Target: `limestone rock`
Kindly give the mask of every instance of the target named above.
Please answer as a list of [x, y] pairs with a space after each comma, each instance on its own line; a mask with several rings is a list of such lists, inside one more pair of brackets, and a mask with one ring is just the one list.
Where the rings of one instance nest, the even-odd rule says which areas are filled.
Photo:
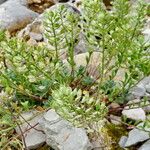
[[141, 84], [137, 85], [137, 86], [132, 88], [131, 91], [130, 91], [132, 95], [136, 98], [140, 98], [144, 96], [145, 96], [146, 92], [146, 90], [144, 86], [146, 86], [144, 84]]
[[142, 120], [143, 122], [146, 118], [146, 116], [144, 110], [141, 108], [135, 108], [129, 109], [125, 107], [126, 108], [122, 111], [122, 115], [128, 117], [126, 118], [132, 119], [137, 121]]
[[6, 2], [1, 5], [0, 6], [0, 28], [3, 29], [9, 30], [10, 32], [14, 32], [24, 27], [29, 23], [33, 21], [38, 15], [38, 14], [28, 9], [24, 6], [20, 5], [19, 3], [15, 3], [15, 1], [8, 1]]
[[[41, 126], [38, 123], [39, 120], [41, 119], [42, 115], [37, 115], [37, 112], [35, 111], [30, 111], [32, 112], [27, 112], [22, 114], [19, 121], [24, 122], [20, 127], [21, 127], [22, 132], [25, 132], [24, 135], [25, 139], [25, 142], [28, 149], [35, 149], [42, 145], [46, 140], [46, 137], [42, 130]], [[16, 129], [17, 134], [20, 135], [21, 135], [21, 132], [18, 126]], [[28, 121], [29, 124], [26, 123], [25, 120]], [[35, 126], [35, 128], [31, 128], [31, 126]], [[24, 131], [28, 131], [26, 132]], [[39, 125], [36, 125], [37, 124]]]
[[[31, 31], [33, 33], [40, 34], [40, 36], [42, 36], [43, 43], [44, 41], [48, 47], [48, 48], [53, 50], [54, 48], [48, 43], [48, 39], [44, 36], [44, 29], [43, 25], [44, 17], [44, 13], [39, 16], [39, 17], [34, 20], [34, 22], [28, 25], [27, 26], [27, 27], [22, 30], [18, 33], [18, 37], [21, 38], [25, 39], [27, 41], [32, 38], [35, 38], [30, 35]], [[67, 8], [67, 10], [76, 14], [80, 14], [80, 11], [75, 7], [74, 7], [71, 5], [67, 3], [57, 3], [57, 4], [45, 10], [45, 12], [50, 11], [57, 11], [58, 7], [63, 5], [63, 6]], [[75, 49], [75, 53], [77, 54], [83, 52], [87, 51], [86, 50], [84, 41], [83, 36], [81, 33], [79, 36], [79, 41], [77, 45], [76, 45], [74, 49]], [[66, 53], [63, 54], [64, 50], [64, 47], [61, 52], [61, 55], [65, 56]], [[68, 21], [64, 20], [65, 23]], [[33, 39], [35, 40], [37, 39]], [[38, 40], [37, 42], [39, 42]], [[65, 17], [64, 18], [65, 20]]]
[[147, 92], [150, 93], [150, 83], [145, 86]]
[[0, 4], [4, 3], [6, 0], [0, 0]]
[[46, 112], [42, 120], [39, 122], [43, 129], [45, 133], [47, 138], [46, 143], [56, 150], [91, 150], [92, 148], [91, 143], [90, 143], [88, 138], [84, 129], [78, 128], [73, 127], [72, 124], [67, 121], [62, 119], [54, 110], [48, 110], [50, 111]]
[[138, 129], [134, 129], [130, 131], [129, 134], [128, 138], [125, 144], [125, 147], [129, 147], [137, 144], [137, 143], [145, 141], [149, 139], [150, 138], [149, 133]]
[[150, 140], [149, 140], [143, 144], [138, 150], [150, 150]]
[[110, 115], [111, 124], [112, 123], [116, 125], [120, 125], [121, 123], [121, 117], [116, 116], [112, 115]]
[[123, 136], [120, 138], [119, 145], [121, 148], [125, 148], [125, 144], [128, 138], [126, 137], [128, 136]]

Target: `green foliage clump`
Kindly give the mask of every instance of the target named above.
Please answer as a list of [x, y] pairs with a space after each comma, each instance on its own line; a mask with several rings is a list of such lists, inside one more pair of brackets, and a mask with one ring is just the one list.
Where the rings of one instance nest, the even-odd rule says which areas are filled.
[[72, 122], [77, 126], [87, 127], [91, 125], [95, 122], [97, 122], [104, 118], [107, 112], [107, 107], [106, 109], [105, 103], [101, 102], [101, 100], [99, 99], [95, 99], [92, 97], [90, 97], [89, 93], [86, 91], [84, 91], [76, 89], [72, 90], [71, 88], [64, 85], [60, 85], [59, 89], [52, 91], [52, 102], [51, 107], [55, 109], [62, 117]]

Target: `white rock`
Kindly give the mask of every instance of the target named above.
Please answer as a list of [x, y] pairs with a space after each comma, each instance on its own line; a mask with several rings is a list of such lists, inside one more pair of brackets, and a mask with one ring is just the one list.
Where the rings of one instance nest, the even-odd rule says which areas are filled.
[[150, 138], [149, 133], [142, 130], [136, 129], [134, 129], [130, 131], [129, 134], [128, 138], [125, 144], [125, 147], [129, 147], [137, 144], [140, 142], [142, 142], [148, 140]]
[[122, 115], [125, 116], [130, 119], [137, 120], [137, 121], [140, 120], [144, 121], [146, 118], [146, 116], [144, 110], [141, 108], [137, 108], [133, 109], [135, 108], [131, 109], [128, 109], [128, 107], [124, 107], [126, 108], [122, 111]]
[[128, 138], [126, 137], [128, 136], [123, 136], [120, 138], [119, 145], [121, 148], [125, 148], [125, 144]]
[[137, 85], [137, 86], [132, 88], [130, 92], [135, 98], [140, 98], [144, 96], [145, 96], [146, 92], [146, 90], [144, 86], [144, 84], [141, 84]]
[[146, 29], [143, 31], [144, 37], [145, 35], [145, 40], [146, 42], [150, 41], [150, 29]]
[[140, 81], [138, 85], [146, 85], [150, 83], [150, 76], [149, 76], [147, 77], [146, 77]]
[[149, 140], [143, 144], [138, 150], [150, 150], [150, 140]]
[[112, 123], [116, 125], [120, 125], [121, 123], [121, 117], [116, 116], [112, 115], [110, 115], [111, 124]]
[[37, 41], [41, 41], [43, 38], [42, 34], [31, 32], [30, 35], [31, 39], [33, 39]]
[[91, 143], [90, 143], [88, 138], [84, 129], [78, 128], [73, 127], [72, 124], [65, 120], [63, 120], [59, 115], [58, 116], [54, 110], [49, 110], [44, 116], [40, 123], [47, 137], [46, 143], [56, 150], [91, 150], [92, 148]]
[[[25, 142], [28, 149], [35, 149], [42, 145], [46, 140], [46, 136], [42, 131], [42, 129], [40, 125], [38, 124], [37, 126], [34, 125], [36, 125], [38, 122], [40, 118], [41, 120], [42, 115], [37, 115], [37, 112], [35, 111], [30, 111], [32, 112], [27, 112], [22, 114], [22, 116], [23, 118], [20, 117], [21, 122], [24, 122], [20, 127], [21, 127], [22, 132], [24, 132]], [[21, 135], [21, 132], [18, 126], [16, 129], [17, 134], [20, 135]], [[28, 124], [25, 122], [24, 121], [24, 119], [28, 121], [29, 124]], [[30, 128], [32, 127], [30, 126], [36, 126], [33, 128], [31, 130]], [[30, 130], [26, 132], [25, 131], [29, 129]], [[35, 116], [37, 117], [34, 117]]]
[[24, 27], [29, 23], [33, 21], [38, 15], [38, 14], [28, 9], [24, 6], [19, 4], [14, 1], [8, 1], [0, 5], [0, 28], [2, 29], [6, 29], [10, 31], [11, 32], [13, 32], [20, 29]]
[[145, 86], [147, 92], [150, 93], [150, 83]]

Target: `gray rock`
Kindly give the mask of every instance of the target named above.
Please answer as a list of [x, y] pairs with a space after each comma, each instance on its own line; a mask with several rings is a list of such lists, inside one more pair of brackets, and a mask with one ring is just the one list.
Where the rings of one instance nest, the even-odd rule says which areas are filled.
[[0, 4], [4, 3], [6, 0], [0, 0]]
[[31, 32], [30, 35], [31, 38], [37, 41], [41, 41], [43, 38], [42, 34], [35, 33]]
[[110, 115], [111, 124], [112, 123], [116, 125], [120, 125], [121, 123], [121, 117], [116, 116], [114, 115]]
[[[40, 124], [36, 125], [38, 122], [40, 118], [41, 120], [42, 115], [38, 115], [36, 111], [30, 111], [32, 112], [27, 112], [22, 114], [22, 117], [20, 117], [20, 121], [23, 122], [25, 122], [20, 126], [23, 133], [24, 131], [25, 133], [24, 132], [25, 142], [28, 149], [35, 149], [42, 145], [46, 140], [46, 136], [42, 130], [41, 126], [39, 125]], [[18, 126], [16, 129], [17, 134], [20, 135], [21, 135], [21, 132]], [[28, 121], [29, 124], [26, 123], [25, 120]], [[31, 126], [35, 126], [35, 128], [31, 128]], [[26, 131], [28, 132], [25, 132]]]
[[142, 80], [140, 81], [138, 85], [146, 85], [150, 83], [150, 76], [146, 77]]
[[128, 117], [126, 118], [132, 119], [137, 121], [142, 120], [143, 122], [146, 118], [146, 116], [144, 110], [141, 108], [137, 108], [133, 109], [135, 108], [131, 109], [127, 109], [129, 108], [127, 107], [126, 106], [122, 112], [122, 115]]
[[150, 138], [149, 133], [139, 129], [134, 129], [130, 131], [129, 134], [128, 138], [125, 144], [125, 147], [129, 147], [137, 144], [140, 142], [142, 142], [148, 140]]
[[128, 136], [123, 136], [120, 138], [119, 145], [121, 148], [125, 148], [125, 144], [128, 138], [126, 137]]
[[150, 150], [150, 140], [149, 140], [143, 144], [138, 150]]
[[132, 88], [130, 92], [131, 92], [132, 95], [136, 98], [140, 98], [144, 96], [145, 96], [146, 92], [146, 90], [144, 86], [144, 84], [140, 84], [136, 86], [137, 87]]
[[44, 115], [43, 119], [39, 122], [43, 129], [47, 137], [46, 143], [56, 150], [91, 150], [92, 148], [91, 143], [90, 143], [88, 138], [84, 129], [78, 128], [73, 127], [72, 124], [65, 120], [63, 120], [59, 115], [58, 116], [54, 110], [50, 110]]
[[148, 100], [147, 105], [148, 106], [143, 107], [143, 109], [146, 113], [150, 113], [150, 104]]
[[[27, 27], [22, 30], [18, 33], [18, 37], [21, 38], [22, 38], [28, 41], [28, 40], [32, 38], [32, 35], [31, 37], [30, 32], [42, 35], [42, 38], [44, 42], [48, 45], [49, 49], [54, 49], [54, 47], [48, 44], [48, 40], [44, 35], [43, 21], [44, 19], [44, 13], [39, 16], [39, 17], [34, 20], [34, 22], [28, 25], [27, 26]], [[57, 3], [57, 4], [45, 10], [45, 12], [50, 11], [57, 11], [59, 7], [60, 6], [64, 5], [67, 9], [67, 10], [76, 14], [80, 14], [80, 12], [77, 8], [73, 6], [68, 3]], [[76, 54], [81, 53], [86, 51], [86, 46], [84, 40], [84, 38], [82, 34], [80, 34], [78, 38], [79, 38], [78, 41], [79, 41], [77, 45], [75, 45], [74, 50]], [[64, 23], [68, 23], [66, 22], [68, 21], [64, 20]], [[36, 31], [34, 31], [34, 28], [36, 28]], [[64, 48], [61, 50], [64, 51]], [[65, 19], [67, 18], [63, 18]]]
[[6, 29], [10, 31], [10, 32], [14, 32], [24, 27], [35, 19], [38, 15], [38, 14], [28, 9], [24, 6], [20, 5], [19, 3], [15, 3], [15, 1], [8, 1], [6, 2], [1, 5], [0, 6], [0, 28], [2, 29]]
[[150, 83], [145, 86], [147, 92], [150, 93]]
[[28, 0], [9, 0], [7, 1], [12, 2], [16, 4], [22, 5], [27, 7], [28, 5]]

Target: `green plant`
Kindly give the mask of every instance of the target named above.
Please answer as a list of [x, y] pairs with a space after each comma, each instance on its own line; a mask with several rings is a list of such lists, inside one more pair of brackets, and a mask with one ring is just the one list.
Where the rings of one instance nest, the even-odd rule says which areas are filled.
[[126, 74], [122, 74], [122, 79], [115, 84], [115, 92], [111, 91], [109, 94], [110, 99], [117, 100], [119, 95], [122, 97], [120, 102], [123, 102], [128, 91], [134, 85], [145, 76], [150, 75], [150, 69], [149, 71], [150, 64], [148, 59], [149, 53], [146, 49], [146, 43], [143, 36], [140, 32], [144, 24], [144, 20], [146, 15], [146, 8], [147, 6], [143, 3], [139, 3], [139, 5], [135, 7], [130, 5], [129, 1], [125, 0], [115, 0], [112, 5], [113, 5], [113, 9], [111, 12], [106, 10], [101, 1], [97, 0], [92, 1], [88, 0], [83, 2], [83, 17], [82, 15], [83, 20], [82, 24], [85, 37], [86, 37], [86, 41], [88, 45], [89, 56], [91, 56], [91, 51], [94, 52], [94, 47], [101, 54], [99, 66], [99, 89], [101, 93], [101, 88], [104, 93], [107, 94], [107, 90], [104, 92], [102, 87], [106, 86], [108, 82], [117, 82], [114, 80], [118, 73], [122, 68]]
[[17, 114], [18, 116], [18, 114], [21, 110], [22, 109], [18, 107], [17, 102], [13, 102], [12, 99], [13, 98], [6, 93], [7, 92], [2, 91], [0, 94], [0, 126], [0, 149], [4, 150], [8, 148], [15, 149], [23, 149], [22, 142], [18, 139], [16, 135], [15, 136], [11, 136], [14, 135], [14, 129], [16, 128], [18, 120]]
[[[147, 5], [142, 2], [135, 6], [130, 5], [129, 0], [115, 0], [112, 4], [112, 10], [108, 11], [101, 0], [82, 0], [81, 13], [76, 13], [72, 7], [63, 4], [59, 7], [50, 11], [47, 11], [44, 16], [44, 22], [45, 36], [48, 41], [48, 46], [30, 46], [14, 37], [9, 39], [4, 32], [0, 30], [0, 92], [3, 91], [8, 96], [1, 102], [0, 109], [0, 139], [1, 137], [0, 148], [3, 148], [3, 145], [10, 146], [14, 148], [18, 147], [22, 149], [22, 143], [12, 135], [18, 121], [16, 117], [23, 110], [27, 110], [36, 105], [44, 105], [53, 108], [63, 117], [77, 126], [81, 126], [85, 128], [91, 129], [94, 123], [104, 119], [107, 114], [107, 103], [114, 101], [121, 103], [125, 103], [125, 99], [130, 89], [138, 83], [143, 77], [150, 75], [150, 63], [149, 58], [150, 54], [148, 50], [149, 44], [144, 41], [144, 37], [141, 33], [145, 20], [146, 13], [148, 13]], [[86, 65], [78, 68], [75, 63], [74, 58], [75, 54], [74, 49], [79, 42], [81, 33], [87, 49], [88, 54], [86, 58]], [[98, 70], [98, 76], [95, 78], [88, 73], [88, 69], [90, 66], [90, 61], [94, 52], [98, 52], [100, 55], [97, 61], [99, 65], [93, 69]], [[66, 53], [66, 58], [70, 66], [69, 70], [65, 61], [62, 61], [60, 57], [62, 52]], [[136, 107], [147, 105], [147, 99]], [[124, 72], [119, 76], [122, 78], [118, 79], [118, 75], [120, 71]], [[108, 102], [103, 99], [108, 98]]]
[[76, 126], [89, 127], [95, 122], [97, 122], [103, 119], [107, 112], [107, 107], [106, 109], [105, 103], [101, 102], [101, 100], [100, 99], [96, 99], [92, 97], [90, 97], [89, 93], [86, 91], [84, 91], [76, 89], [73, 90], [69, 87], [64, 85], [60, 85], [59, 89], [52, 91], [52, 101], [50, 104], [51, 107], [55, 109], [58, 114], [59, 114], [64, 118], [75, 124]]
[[[60, 53], [62, 48], [65, 48], [68, 56], [68, 61], [71, 67], [72, 73], [75, 81], [76, 76], [75, 63], [73, 57], [73, 49], [78, 42], [74, 42], [79, 38], [79, 34], [82, 33], [84, 36], [85, 42], [87, 47], [88, 55], [86, 58], [87, 64], [85, 67], [85, 70], [81, 77], [80, 82], [84, 81], [89, 81], [90, 77], [87, 74], [86, 68], [87, 68], [91, 58], [92, 54], [97, 50], [100, 54], [99, 60], [99, 65], [96, 70], [99, 70], [99, 77], [97, 78], [98, 84], [98, 96], [103, 95], [108, 95], [110, 101], [117, 101], [121, 103], [124, 102], [130, 88], [137, 84], [144, 76], [148, 76], [150, 73], [149, 66], [150, 68], [150, 63], [148, 59], [149, 52], [147, 51], [148, 47], [146, 42], [144, 41], [144, 37], [141, 33], [141, 30], [144, 24], [146, 14], [146, 10], [147, 6], [144, 2], [139, 2], [139, 4], [133, 7], [128, 0], [115, 0], [112, 4], [113, 6], [112, 11], [108, 11], [101, 0], [87, 0], [82, 2], [82, 10], [80, 18], [78, 14], [68, 11], [68, 8], [63, 5], [59, 7], [56, 11], [50, 11], [45, 14], [45, 34], [48, 39], [50, 45], [54, 46], [56, 53]], [[107, 88], [108, 82], [114, 82], [115, 86], [114, 86], [108, 91], [103, 89]], [[117, 77], [120, 71], [124, 72], [120, 75], [122, 80], [118, 80]]]
[[5, 89], [9, 94], [14, 93], [14, 98], [20, 102], [21, 101], [23, 102], [28, 100], [31, 104], [35, 104], [35, 102], [42, 103], [42, 101], [46, 100], [48, 99], [51, 92], [51, 88], [54, 89], [61, 83], [68, 82], [69, 78], [63, 66], [60, 62], [55, 63], [55, 57], [53, 60], [53, 53], [46, 48], [44, 47], [39, 47], [41, 46], [36, 47], [30, 46], [23, 42], [15, 38], [11, 38], [1, 42], [0, 63], [1, 68], [0, 75], [0, 83]]
[[74, 48], [77, 43], [78, 43], [78, 39], [80, 32], [80, 28], [78, 27], [78, 23], [80, 19], [79, 14], [74, 12], [74, 11], [71, 7], [64, 4], [63, 4], [58, 7], [59, 8], [52, 10], [54, 11], [49, 11], [45, 13], [44, 25], [45, 29], [45, 36], [47, 37], [48, 41], [48, 43], [52, 46], [52, 50], [56, 51], [55, 52], [55, 56], [56, 62], [59, 61], [59, 58], [61, 51], [65, 49], [66, 50], [67, 58], [68, 61], [71, 67], [71, 73], [72, 77], [74, 77], [75, 69], [74, 71], [75, 66], [74, 59]]

